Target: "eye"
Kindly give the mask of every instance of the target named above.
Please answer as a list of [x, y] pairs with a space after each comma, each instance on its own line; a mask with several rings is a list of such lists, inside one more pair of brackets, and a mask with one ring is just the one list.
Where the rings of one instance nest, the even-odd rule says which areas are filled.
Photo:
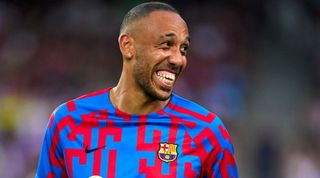
[[187, 52], [189, 46], [187, 45], [181, 45], [180, 50], [182, 55], [186, 56]]
[[174, 45], [175, 44], [171, 41], [165, 41], [159, 44], [162, 46], [165, 47], [170, 47]]

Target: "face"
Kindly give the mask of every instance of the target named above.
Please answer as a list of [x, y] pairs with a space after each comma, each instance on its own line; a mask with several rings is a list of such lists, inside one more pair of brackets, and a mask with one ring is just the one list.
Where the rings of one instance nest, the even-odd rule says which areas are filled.
[[134, 48], [135, 52], [133, 68], [133, 78], [138, 86], [148, 97], [163, 101], [169, 99], [173, 89], [173, 87], [177, 79], [186, 66], [187, 62], [186, 55], [190, 40], [187, 26], [183, 19], [178, 15], [172, 12], [162, 11], [154, 11], [147, 17], [138, 22], [138, 30], [134, 36]]

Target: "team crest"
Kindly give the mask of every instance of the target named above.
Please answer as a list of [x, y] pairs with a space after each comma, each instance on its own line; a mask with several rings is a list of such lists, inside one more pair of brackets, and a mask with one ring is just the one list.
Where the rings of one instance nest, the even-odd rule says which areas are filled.
[[175, 144], [165, 143], [160, 143], [160, 146], [158, 151], [158, 155], [159, 159], [163, 161], [169, 163], [167, 162], [171, 162], [174, 161], [177, 157], [178, 155], [177, 150], [177, 146], [179, 145]]

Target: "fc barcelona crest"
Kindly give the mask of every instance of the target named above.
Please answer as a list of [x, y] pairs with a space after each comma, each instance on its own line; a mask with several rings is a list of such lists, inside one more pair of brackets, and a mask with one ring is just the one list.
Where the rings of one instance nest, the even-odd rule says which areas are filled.
[[177, 146], [177, 144], [173, 144], [167, 143], [163, 142], [165, 143], [160, 143], [160, 146], [158, 151], [158, 155], [159, 159], [163, 161], [169, 163], [167, 162], [171, 162], [174, 161], [177, 157], [178, 156], [177, 149], [178, 144]]

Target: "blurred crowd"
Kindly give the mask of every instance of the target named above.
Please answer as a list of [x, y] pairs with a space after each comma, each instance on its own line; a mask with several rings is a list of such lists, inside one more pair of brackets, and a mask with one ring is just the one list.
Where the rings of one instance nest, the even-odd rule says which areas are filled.
[[[320, 178], [320, 29], [320, 2], [316, 0], [274, 0], [266, 1], [244, 0], [219, 0], [215, 1], [203, 0], [169, 0], [165, 1], [177, 8], [188, 23], [191, 37], [191, 45], [188, 55], [188, 67], [178, 82], [176, 88], [178, 94], [198, 102], [219, 115], [224, 121], [233, 139], [236, 152], [240, 176], [246, 178]], [[102, 0], [49, 0], [45, 1], [35, 0], [2, 0], [0, 4], [0, 177], [24, 178], [34, 177], [43, 136], [49, 115], [57, 105], [86, 93], [115, 85], [120, 75], [122, 61], [117, 42], [120, 24], [125, 12], [143, 0], [106, 1]]]

